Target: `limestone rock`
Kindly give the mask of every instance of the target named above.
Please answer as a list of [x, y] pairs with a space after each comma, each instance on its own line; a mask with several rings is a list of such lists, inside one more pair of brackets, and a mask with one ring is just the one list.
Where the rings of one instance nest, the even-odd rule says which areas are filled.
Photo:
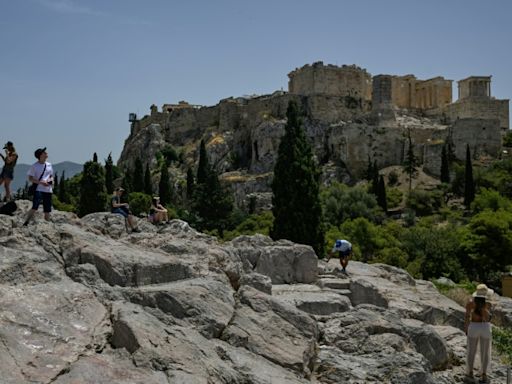
[[245, 274], [241, 277], [240, 282], [240, 287], [245, 285], [250, 286], [262, 292], [266, 293], [270, 295], [272, 294], [272, 282], [270, 277], [257, 273], [248, 273], [250, 274]]

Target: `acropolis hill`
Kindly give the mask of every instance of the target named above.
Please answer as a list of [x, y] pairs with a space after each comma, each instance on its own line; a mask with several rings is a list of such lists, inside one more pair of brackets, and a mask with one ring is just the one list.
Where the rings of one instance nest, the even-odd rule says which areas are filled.
[[199, 141], [205, 139], [210, 158], [226, 181], [231, 182], [234, 187], [237, 203], [242, 203], [250, 193], [265, 193], [270, 191], [269, 182], [276, 159], [279, 142], [284, 132], [286, 107], [290, 100], [297, 100], [305, 115], [304, 124], [318, 160], [324, 171], [324, 179], [334, 177], [346, 180], [356, 180], [361, 177], [370, 159], [376, 160], [379, 168], [402, 164], [406, 149], [407, 133], [411, 134], [415, 152], [425, 172], [435, 176], [440, 174], [441, 151], [444, 143], [450, 143], [457, 158], [463, 161], [468, 143], [474, 157], [498, 157], [501, 152], [502, 135], [509, 129], [509, 100], [498, 100], [491, 96], [491, 76], [471, 76], [458, 81], [458, 98], [453, 102], [452, 81], [439, 77], [421, 80], [412, 75], [382, 75], [372, 76], [366, 70], [354, 65], [333, 66], [317, 62], [289, 72], [288, 92], [277, 91], [270, 95], [228, 98], [211, 107], [193, 105], [183, 101], [177, 104], [164, 104], [160, 112], [155, 105], [151, 106], [151, 113], [141, 119], [132, 118], [131, 131], [119, 160], [119, 166], [132, 168], [136, 156], [156, 169], [156, 154], [170, 144], [183, 154], [183, 163], [171, 171], [179, 178], [197, 161]]

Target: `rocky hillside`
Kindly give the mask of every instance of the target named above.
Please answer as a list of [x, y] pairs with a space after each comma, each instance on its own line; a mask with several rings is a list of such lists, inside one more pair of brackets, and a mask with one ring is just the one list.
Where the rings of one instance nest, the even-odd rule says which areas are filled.
[[[338, 383], [460, 383], [464, 379], [465, 337], [462, 331], [463, 308], [439, 293], [430, 282], [415, 280], [402, 270], [387, 266], [350, 262], [348, 276], [337, 274], [337, 260], [319, 261], [310, 247], [283, 241], [275, 242], [264, 236], [240, 237], [223, 244], [194, 230], [181, 220], [158, 228], [141, 221], [142, 233], [127, 234], [122, 217], [106, 213], [95, 213], [79, 219], [71, 213], [54, 212], [51, 224], [40, 219], [27, 227], [21, 227], [21, 211], [17, 217], [0, 216], [0, 381], [4, 384], [35, 383], [80, 384], [235, 383], [245, 384]], [[512, 300], [502, 298], [497, 318], [512, 323]], [[492, 383], [505, 383], [504, 368], [495, 360]], [[27, 210], [29, 202], [20, 202], [22, 212]]]

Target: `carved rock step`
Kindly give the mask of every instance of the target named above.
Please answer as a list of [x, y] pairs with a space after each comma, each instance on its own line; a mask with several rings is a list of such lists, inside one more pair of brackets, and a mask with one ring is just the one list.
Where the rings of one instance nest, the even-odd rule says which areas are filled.
[[317, 281], [317, 285], [322, 288], [328, 288], [342, 290], [346, 290], [350, 289], [350, 280], [347, 278], [335, 278], [330, 277], [326, 278], [321, 278]]

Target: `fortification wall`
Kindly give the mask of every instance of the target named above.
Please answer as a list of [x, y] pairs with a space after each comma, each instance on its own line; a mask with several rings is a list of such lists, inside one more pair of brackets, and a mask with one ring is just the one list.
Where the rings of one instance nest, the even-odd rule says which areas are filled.
[[454, 145], [454, 152], [456, 157], [460, 160], [465, 160], [466, 152], [466, 145], [469, 144], [473, 156], [476, 157], [483, 155], [488, 155], [494, 157], [498, 157], [501, 150], [501, 131], [499, 119], [478, 119], [470, 118], [468, 119], [459, 119], [451, 126], [451, 138]]
[[319, 94], [335, 96], [359, 98], [367, 101], [371, 100], [371, 75], [365, 70], [353, 65], [340, 67], [332, 65], [325, 65], [321, 62], [317, 62], [312, 65], [306, 65], [289, 73], [289, 92], [292, 94], [304, 95], [305, 96]]
[[486, 98], [467, 98], [458, 101], [445, 107], [442, 111], [447, 118], [452, 122], [454, 122], [458, 119], [474, 118], [477, 119], [498, 119], [500, 127], [504, 130], [509, 129], [509, 100], [501, 100]]

